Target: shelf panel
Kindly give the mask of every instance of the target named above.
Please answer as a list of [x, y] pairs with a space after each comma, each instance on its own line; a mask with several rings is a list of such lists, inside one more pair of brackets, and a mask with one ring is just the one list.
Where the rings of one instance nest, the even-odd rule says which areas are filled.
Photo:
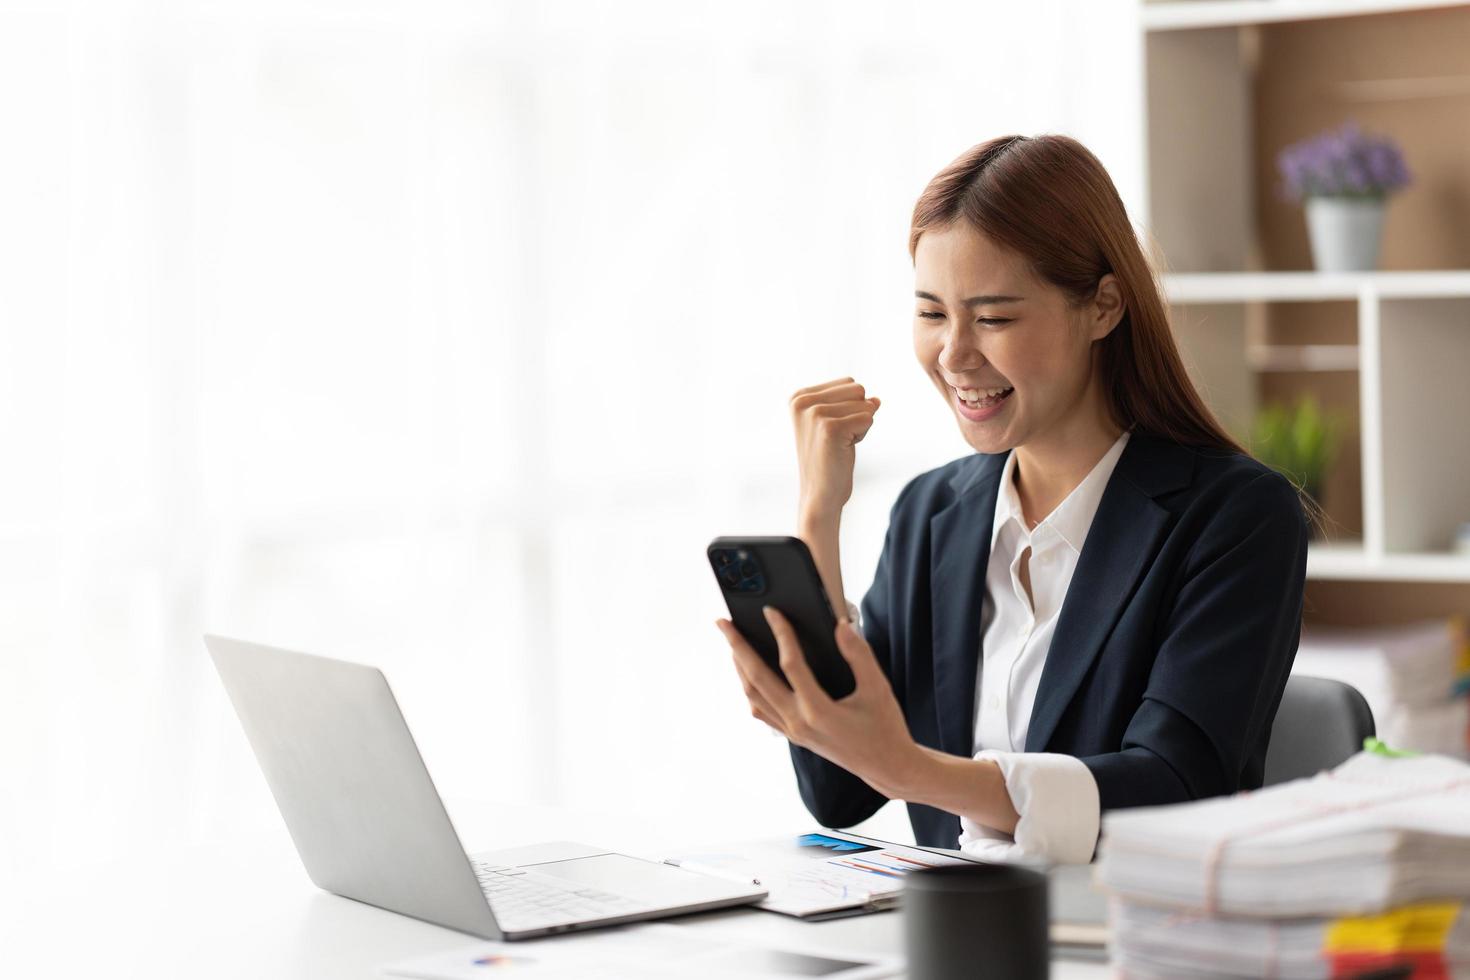
[[1443, 553], [1396, 554], [1369, 556], [1360, 545], [1313, 544], [1308, 548], [1307, 579], [1322, 580], [1406, 581], [1470, 583], [1470, 556]]
[[1379, 316], [1377, 371], [1381, 453], [1382, 500], [1385, 505], [1382, 550], [1387, 553], [1434, 551], [1447, 548], [1470, 516], [1470, 442], [1466, 437], [1465, 422], [1470, 416], [1470, 384], [1466, 384], [1466, 366], [1470, 364], [1470, 300], [1457, 297], [1426, 300], [1391, 299], [1376, 305]]
[[1357, 300], [1375, 295], [1382, 298], [1407, 298], [1470, 297], [1470, 270], [1425, 270], [1421, 271], [1387, 271], [1352, 273], [1324, 273], [1311, 271], [1216, 273], [1171, 273], [1161, 277], [1165, 295], [1170, 304], [1337, 300]]
[[1444, 0], [1173, 0], [1173, 2], [1143, 3], [1141, 17], [1144, 31], [1161, 31], [1238, 26], [1276, 22], [1358, 16], [1411, 10], [1461, 6], [1464, 1]]
[[1262, 372], [1272, 371], [1291, 372], [1353, 372], [1359, 369], [1359, 348], [1355, 345], [1315, 345], [1260, 345], [1247, 348], [1247, 361], [1254, 370]]

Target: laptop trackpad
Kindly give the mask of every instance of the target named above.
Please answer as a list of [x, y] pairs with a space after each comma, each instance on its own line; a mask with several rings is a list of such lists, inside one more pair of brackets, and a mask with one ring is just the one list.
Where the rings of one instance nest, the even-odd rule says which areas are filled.
[[596, 856], [522, 866], [573, 884], [621, 895], [656, 906], [675, 906], [700, 903], [738, 895], [753, 894], [761, 890], [755, 885], [739, 885], [665, 865], [618, 854], [604, 854]]

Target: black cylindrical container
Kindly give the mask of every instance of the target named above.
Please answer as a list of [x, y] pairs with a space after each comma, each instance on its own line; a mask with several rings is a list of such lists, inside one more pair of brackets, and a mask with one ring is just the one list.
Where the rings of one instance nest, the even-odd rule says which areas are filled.
[[1020, 867], [998, 864], [966, 864], [923, 869], [906, 874], [902, 901], [909, 977], [913, 980], [1032, 980], [1049, 976], [1048, 881], [1044, 873]]

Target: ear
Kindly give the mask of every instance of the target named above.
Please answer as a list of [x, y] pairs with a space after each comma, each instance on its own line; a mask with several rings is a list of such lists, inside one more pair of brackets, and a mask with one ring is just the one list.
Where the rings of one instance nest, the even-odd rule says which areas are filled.
[[1094, 341], [1101, 340], [1113, 331], [1126, 313], [1126, 308], [1119, 283], [1115, 275], [1109, 272], [1101, 277], [1092, 300], [1087, 307], [1087, 323], [1090, 339]]

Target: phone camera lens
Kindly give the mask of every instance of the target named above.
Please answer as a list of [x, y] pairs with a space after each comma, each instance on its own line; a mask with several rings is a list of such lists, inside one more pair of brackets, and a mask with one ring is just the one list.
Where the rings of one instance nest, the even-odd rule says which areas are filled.
[[720, 548], [709, 551], [711, 564], [723, 588], [729, 591], [745, 594], [761, 594], [767, 589], [759, 560], [747, 548]]

